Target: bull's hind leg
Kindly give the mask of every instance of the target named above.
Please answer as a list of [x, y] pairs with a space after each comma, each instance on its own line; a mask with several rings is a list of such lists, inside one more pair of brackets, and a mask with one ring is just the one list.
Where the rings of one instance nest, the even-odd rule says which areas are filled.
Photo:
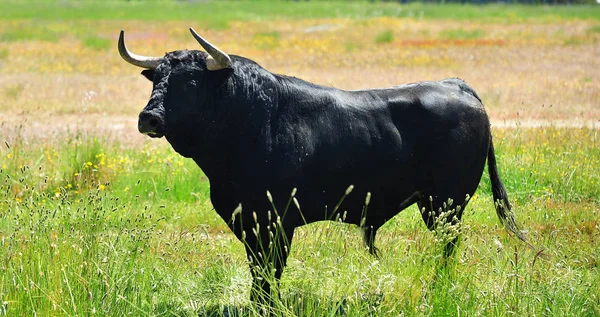
[[[447, 230], [454, 230], [460, 222], [464, 211], [468, 203], [467, 195], [471, 196], [474, 191], [471, 191], [461, 195], [455, 194], [446, 194], [426, 196], [420, 199], [417, 203], [423, 219], [429, 230], [436, 230], [438, 226], [442, 226], [447, 223], [451, 226]], [[452, 255], [456, 246], [459, 241], [459, 232], [451, 232], [454, 236], [446, 245], [444, 251], [444, 256], [448, 257]]]
[[375, 257], [379, 259], [379, 250], [378, 248], [374, 246], [374, 244], [376, 233], [379, 227], [380, 226], [376, 227], [372, 225], [371, 225], [364, 227], [364, 242], [368, 249], [370, 254]]

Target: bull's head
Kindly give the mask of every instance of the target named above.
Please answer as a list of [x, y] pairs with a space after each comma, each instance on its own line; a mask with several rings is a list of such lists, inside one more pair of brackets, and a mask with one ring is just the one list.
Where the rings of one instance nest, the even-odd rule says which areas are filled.
[[150, 57], [138, 55], [130, 52], [124, 44], [124, 31], [121, 29], [118, 45], [118, 52], [124, 60], [131, 64], [145, 69], [142, 73], [146, 78], [153, 82], [153, 89], [149, 102], [139, 115], [138, 126], [139, 132], [154, 138], [165, 136], [175, 149], [183, 155], [189, 156], [179, 151], [188, 151], [185, 143], [189, 143], [192, 138], [191, 131], [195, 130], [190, 125], [200, 125], [210, 109], [206, 109], [209, 105], [216, 89], [233, 71], [231, 57], [198, 35], [194, 30], [190, 28], [192, 34], [206, 52], [182, 50], [171, 52], [162, 57]]

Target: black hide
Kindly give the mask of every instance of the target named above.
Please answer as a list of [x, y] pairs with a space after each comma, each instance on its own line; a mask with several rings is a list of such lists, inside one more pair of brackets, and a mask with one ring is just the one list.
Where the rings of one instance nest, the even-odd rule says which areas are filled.
[[[443, 211], [452, 211], [451, 223], [458, 222], [468, 201], [477, 188], [488, 156], [498, 215], [510, 230], [518, 234], [505, 191], [496, 171], [489, 121], [481, 101], [473, 89], [460, 79], [413, 83], [389, 88], [349, 91], [315, 85], [296, 78], [273, 74], [248, 59], [232, 55], [233, 67], [212, 72], [206, 69], [206, 53], [198, 51], [177, 51], [167, 54], [158, 69], [145, 71], [144, 75], [153, 80], [154, 88], [149, 103], [140, 115], [140, 131], [155, 137], [165, 137], [177, 152], [194, 160], [210, 179], [211, 199], [215, 209], [246, 247], [255, 279], [252, 295], [257, 300], [270, 292], [269, 279], [259, 279], [270, 262], [275, 266], [275, 280], [279, 278], [284, 267], [295, 227], [321, 220], [339, 220], [361, 226], [365, 231], [365, 241], [371, 253], [377, 253], [373, 244], [377, 229], [403, 209], [417, 202], [428, 229], [434, 229], [436, 217]], [[301, 210], [289, 200], [293, 189]], [[370, 192], [370, 204], [365, 206], [366, 194]], [[446, 251], [452, 253], [453, 240]], [[268, 190], [273, 202], [267, 196]]]

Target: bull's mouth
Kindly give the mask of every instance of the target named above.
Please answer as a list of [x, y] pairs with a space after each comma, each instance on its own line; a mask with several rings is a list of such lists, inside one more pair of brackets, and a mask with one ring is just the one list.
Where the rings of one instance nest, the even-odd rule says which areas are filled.
[[160, 127], [160, 126], [153, 129], [143, 129], [143, 127], [142, 126], [138, 126], [138, 128], [139, 132], [152, 138], [160, 138], [164, 136], [165, 134], [164, 128]]
[[150, 132], [144, 133], [147, 135], [152, 138], [162, 138], [165, 134], [162, 132], [156, 131], [152, 131], [154, 132]]

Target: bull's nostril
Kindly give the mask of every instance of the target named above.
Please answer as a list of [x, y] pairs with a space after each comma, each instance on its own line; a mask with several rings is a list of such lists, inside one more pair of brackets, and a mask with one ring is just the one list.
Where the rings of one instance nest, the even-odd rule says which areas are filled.
[[151, 118], [148, 123], [150, 127], [155, 128], [158, 126], [158, 120], [155, 118]]

